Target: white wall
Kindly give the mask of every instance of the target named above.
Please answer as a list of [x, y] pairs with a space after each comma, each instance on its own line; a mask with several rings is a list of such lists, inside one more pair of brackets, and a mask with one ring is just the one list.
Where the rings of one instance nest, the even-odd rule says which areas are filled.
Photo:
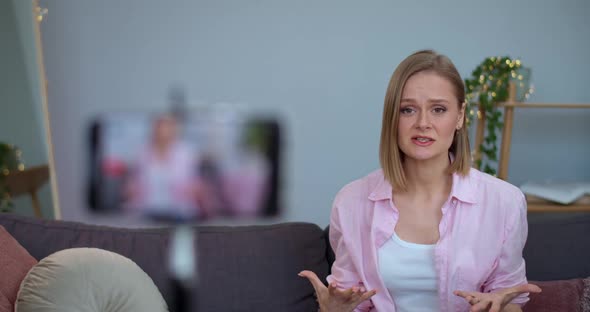
[[33, 12], [33, 0], [12, 0], [20, 42], [28, 80], [32, 98], [36, 124], [38, 125], [39, 137], [42, 139], [43, 147], [41, 158], [47, 159], [47, 146], [45, 138], [45, 130], [43, 126], [44, 122], [40, 83], [41, 79], [39, 73], [39, 65], [37, 61], [37, 51], [35, 33], [35, 16]]
[[[42, 27], [49, 88], [49, 99], [62, 212], [64, 219], [88, 220], [85, 210], [86, 126], [90, 118], [101, 112], [113, 110], [146, 110], [162, 108], [168, 87], [179, 81], [189, 90], [189, 100], [206, 102], [229, 101], [245, 102], [254, 110], [267, 110], [283, 116], [286, 128], [285, 213], [281, 220], [315, 222], [322, 226], [327, 224], [333, 195], [346, 183], [378, 167], [378, 145], [383, 97], [388, 80], [395, 67], [405, 56], [418, 49], [433, 48], [449, 56], [465, 76], [485, 57], [506, 54], [522, 58], [524, 64], [532, 68], [536, 92], [531, 100], [550, 102], [590, 102], [587, 90], [590, 48], [590, 2], [583, 0], [551, 1], [412, 1], [272, 1], [190, 0], [158, 1], [135, 0], [119, 1], [62, 0], [42, 2], [50, 11]], [[518, 185], [526, 180], [547, 178], [590, 179], [590, 122], [590, 111], [517, 111], [513, 139], [510, 180]]]

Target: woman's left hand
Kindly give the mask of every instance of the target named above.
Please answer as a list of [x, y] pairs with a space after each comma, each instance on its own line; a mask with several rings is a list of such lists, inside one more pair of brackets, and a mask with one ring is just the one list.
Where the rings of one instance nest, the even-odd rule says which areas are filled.
[[524, 284], [517, 286], [500, 290], [491, 293], [471, 292], [455, 290], [454, 294], [463, 298], [471, 305], [470, 312], [499, 312], [503, 311], [504, 307], [510, 303], [514, 298], [523, 293], [538, 293], [542, 291], [537, 285], [529, 284]]

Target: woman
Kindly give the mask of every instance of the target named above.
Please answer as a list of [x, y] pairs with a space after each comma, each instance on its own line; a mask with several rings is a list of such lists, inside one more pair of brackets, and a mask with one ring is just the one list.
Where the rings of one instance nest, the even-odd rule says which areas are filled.
[[197, 159], [195, 150], [179, 138], [179, 126], [176, 119], [173, 115], [165, 114], [156, 118], [153, 123], [153, 130], [150, 142], [140, 152], [129, 179], [126, 189], [127, 196], [129, 200], [128, 209], [148, 216], [157, 218], [181, 220], [194, 218], [202, 215], [203, 211], [200, 211], [195, 198], [198, 194], [198, 183], [195, 172]]
[[309, 279], [314, 287], [322, 312], [346, 311], [521, 311], [521, 307], [528, 299], [528, 292], [541, 292], [539, 287], [527, 283], [522, 252], [527, 237], [526, 201], [519, 189], [503, 181], [470, 168], [470, 151], [465, 118], [465, 95], [463, 82], [456, 68], [446, 56], [428, 50], [416, 52], [401, 62], [393, 74], [385, 97], [380, 146], [381, 169], [347, 185], [337, 194], [331, 214], [330, 241], [336, 257], [327, 289], [313, 272], [303, 270], [299, 275]]

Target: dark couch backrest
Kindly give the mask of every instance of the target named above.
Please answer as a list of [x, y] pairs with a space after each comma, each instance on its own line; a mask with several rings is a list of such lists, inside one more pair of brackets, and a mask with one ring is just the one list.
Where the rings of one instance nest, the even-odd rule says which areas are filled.
[[590, 277], [590, 214], [541, 215], [529, 214], [529, 233], [524, 252], [527, 270], [527, 277], [531, 280], [543, 281]]
[[[326, 246], [323, 232], [317, 225], [305, 223], [286, 223], [265, 226], [217, 227], [199, 227], [198, 235], [199, 265], [199, 311], [316, 311], [317, 307], [312, 288], [308, 281], [296, 275], [303, 269], [314, 270], [322, 280], [328, 275], [328, 264], [325, 256]], [[10, 215], [0, 214], [0, 223], [34, 257], [39, 260], [59, 250], [75, 247], [96, 247], [116, 252], [133, 260], [151, 277], [169, 303], [172, 297], [167, 271], [167, 250], [170, 232], [169, 228], [151, 229], [126, 229], [89, 225], [71, 222], [41, 220]]]

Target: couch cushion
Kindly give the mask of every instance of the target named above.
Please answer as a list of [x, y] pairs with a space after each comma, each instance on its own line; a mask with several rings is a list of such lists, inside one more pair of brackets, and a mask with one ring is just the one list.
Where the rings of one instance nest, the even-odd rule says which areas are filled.
[[112, 251], [131, 259], [151, 277], [165, 298], [169, 294], [168, 281], [165, 268], [166, 252], [169, 231], [165, 229], [127, 229], [88, 225], [80, 223], [49, 220], [44, 220], [13, 215], [0, 214], [0, 224], [34, 257], [39, 260], [44, 258], [57, 251], [70, 248], [83, 247], [93, 247]]
[[545, 312], [566, 311], [570, 312], [585, 311], [590, 311], [590, 278], [584, 279], [579, 278], [577, 279], [550, 281], [531, 281], [530, 283], [538, 285], [543, 291], [538, 294], [530, 294], [530, 300], [524, 307], [523, 312]]
[[23, 281], [19, 291], [16, 306], [16, 312], [52, 311], [73, 312], [80, 311], [101, 312], [150, 311], [159, 312], [168, 311], [164, 300], [150, 277], [129, 259], [115, 253], [95, 248], [74, 248], [59, 251], [43, 259], [31, 269]]
[[0, 224], [0, 311], [11, 311], [14, 303], [16, 299], [18, 290], [21, 282], [27, 273], [37, 262]]
[[0, 293], [0, 312], [13, 312], [14, 310], [13, 302], [12, 304], [4, 295]]

